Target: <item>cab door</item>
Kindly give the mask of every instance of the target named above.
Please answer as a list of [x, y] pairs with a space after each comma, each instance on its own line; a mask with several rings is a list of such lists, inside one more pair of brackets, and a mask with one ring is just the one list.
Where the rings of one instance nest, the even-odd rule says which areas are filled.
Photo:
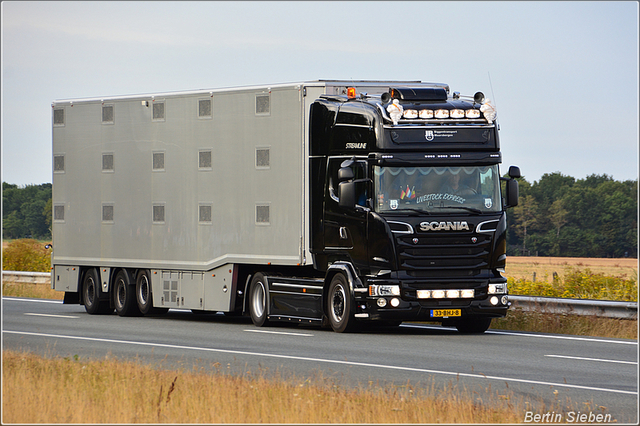
[[[327, 180], [325, 185], [324, 216], [324, 250], [331, 262], [343, 260], [352, 262], [359, 270], [368, 268], [368, 254], [367, 231], [368, 226], [367, 189], [367, 184], [363, 183], [357, 186], [358, 192], [356, 199], [358, 205], [355, 209], [340, 207], [338, 186], [339, 184], [338, 171], [345, 160], [350, 159], [345, 157], [329, 157], [327, 165]], [[367, 161], [355, 161], [352, 166], [355, 179], [365, 179], [367, 175]]]

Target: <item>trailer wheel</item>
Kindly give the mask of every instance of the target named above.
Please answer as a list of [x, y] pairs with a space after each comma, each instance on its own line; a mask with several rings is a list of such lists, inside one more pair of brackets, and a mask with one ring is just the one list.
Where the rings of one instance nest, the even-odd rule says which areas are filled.
[[142, 270], [138, 272], [137, 276], [135, 289], [136, 299], [139, 311], [144, 315], [162, 314], [167, 312], [169, 308], [157, 308], [153, 307], [152, 286], [151, 287], [150, 273], [146, 270]]
[[114, 303], [116, 313], [120, 316], [133, 316], [141, 314], [137, 305], [135, 291], [135, 287], [131, 281], [129, 273], [125, 270], [120, 270], [116, 275], [113, 289]]
[[470, 317], [468, 318], [459, 320], [456, 324], [456, 328], [460, 333], [469, 334], [481, 334], [488, 330], [491, 324], [491, 318], [477, 317]]
[[346, 279], [343, 274], [339, 273], [332, 278], [328, 293], [328, 299], [327, 312], [330, 325], [335, 332], [343, 332], [352, 331], [355, 327], [355, 320], [353, 314], [354, 311], [353, 300], [350, 295], [349, 287]]
[[267, 318], [267, 290], [264, 275], [260, 273], [256, 273], [251, 282], [249, 297], [249, 309], [251, 318], [254, 325], [260, 327], [268, 325], [269, 321]]
[[113, 311], [108, 301], [100, 300], [101, 294], [101, 289], [99, 275], [96, 269], [92, 268], [87, 271], [83, 279], [82, 290], [82, 299], [87, 313], [92, 314], [107, 314]]

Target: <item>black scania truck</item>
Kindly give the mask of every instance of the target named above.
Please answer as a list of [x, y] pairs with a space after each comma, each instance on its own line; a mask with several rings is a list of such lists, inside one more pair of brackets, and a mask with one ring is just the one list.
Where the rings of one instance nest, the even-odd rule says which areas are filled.
[[258, 327], [277, 321], [325, 325], [340, 333], [371, 324], [397, 325], [404, 321], [433, 321], [457, 327], [461, 332], [484, 333], [493, 318], [504, 316], [509, 306], [506, 278], [506, 208], [517, 205], [519, 168], [510, 166], [507, 178], [500, 175], [501, 156], [495, 107], [479, 92], [469, 97], [452, 92], [447, 84], [415, 82], [320, 81], [290, 84], [56, 101], [52, 104], [53, 140], [53, 221], [52, 288], [65, 292], [65, 303], [81, 303], [90, 314], [115, 313], [124, 316], [166, 312], [169, 308], [247, 314]]

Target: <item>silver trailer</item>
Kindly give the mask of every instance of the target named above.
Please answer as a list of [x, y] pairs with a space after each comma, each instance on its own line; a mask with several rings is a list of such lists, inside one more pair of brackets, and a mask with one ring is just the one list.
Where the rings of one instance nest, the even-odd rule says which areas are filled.
[[[52, 103], [53, 163], [53, 219], [52, 288], [65, 292], [65, 303], [83, 303], [88, 313], [148, 314], [173, 308], [234, 313], [250, 312], [255, 325], [265, 325], [270, 319], [326, 323], [329, 298], [339, 305], [346, 286], [352, 300], [367, 296], [366, 277], [376, 273], [343, 255], [358, 237], [324, 212], [324, 204], [338, 189], [326, 173], [328, 156], [370, 160], [378, 142], [358, 139], [365, 130], [381, 141], [391, 122], [380, 104], [380, 117], [366, 124], [336, 122], [335, 116], [317, 128], [356, 129], [340, 149], [312, 147], [312, 104], [321, 98], [326, 103], [343, 103], [357, 92], [377, 96], [378, 102], [387, 102], [393, 87], [414, 87], [420, 90], [449, 90], [447, 85], [413, 82], [312, 81], [277, 85], [56, 101]], [[379, 318], [354, 309], [346, 311], [347, 318]], [[337, 290], [331, 285], [337, 273], [342, 278]], [[333, 328], [340, 332], [348, 328], [346, 322]], [[278, 305], [294, 307], [278, 313]], [[332, 316], [340, 323], [344, 311]]]

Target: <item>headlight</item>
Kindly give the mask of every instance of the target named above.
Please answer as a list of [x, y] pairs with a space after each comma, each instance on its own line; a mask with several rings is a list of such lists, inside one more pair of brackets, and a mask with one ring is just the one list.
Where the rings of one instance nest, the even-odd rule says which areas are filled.
[[419, 115], [419, 117], [425, 119], [429, 119], [434, 117], [434, 113], [433, 110], [425, 109], [424, 110], [420, 110]]
[[444, 109], [440, 109], [435, 111], [435, 118], [441, 119], [444, 118], [449, 118], [449, 110]]
[[470, 119], [476, 118], [480, 118], [480, 111], [476, 109], [468, 109], [470, 110], [466, 110], [465, 113], [466, 118], [472, 118]]
[[501, 283], [499, 284], [489, 284], [488, 289], [488, 293], [491, 294], [498, 294], [507, 293], [507, 284], [505, 283]]
[[369, 285], [369, 296], [400, 296], [400, 287], [397, 285]]
[[404, 110], [403, 115], [404, 118], [410, 119], [414, 119], [418, 117], [418, 113], [417, 110], [413, 109], [406, 109], [408, 110]]
[[454, 109], [450, 111], [450, 117], [453, 118], [464, 118], [465, 115], [464, 110], [460, 109]]

